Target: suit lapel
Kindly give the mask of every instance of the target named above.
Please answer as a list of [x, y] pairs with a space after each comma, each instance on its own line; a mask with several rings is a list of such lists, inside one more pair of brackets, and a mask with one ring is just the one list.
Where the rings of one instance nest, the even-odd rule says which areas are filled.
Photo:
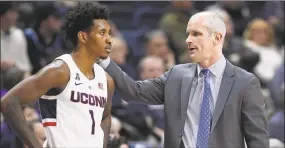
[[[191, 86], [192, 88], [192, 83], [195, 77], [196, 69], [197, 69], [196, 66], [197, 66], [195, 63], [195, 65], [186, 70], [182, 78], [181, 87], [181, 116], [182, 122], [184, 125], [186, 116], [185, 112], [187, 112], [188, 104], [190, 96]], [[183, 125], [182, 127], [184, 127]]]
[[228, 99], [229, 94], [232, 87], [234, 80], [233, 74], [234, 75], [233, 69], [233, 65], [229, 62], [227, 61], [226, 67], [223, 76], [221, 84], [218, 95], [216, 105], [214, 110], [212, 122], [211, 131], [212, 132], [223, 110]]

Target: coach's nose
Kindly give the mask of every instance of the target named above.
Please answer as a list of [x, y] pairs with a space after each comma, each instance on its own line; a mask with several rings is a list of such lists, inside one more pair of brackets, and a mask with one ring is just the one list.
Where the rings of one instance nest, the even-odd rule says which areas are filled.
[[186, 45], [187, 43], [188, 45], [193, 43], [192, 37], [189, 35], [188, 36], [185, 41], [186, 41]]

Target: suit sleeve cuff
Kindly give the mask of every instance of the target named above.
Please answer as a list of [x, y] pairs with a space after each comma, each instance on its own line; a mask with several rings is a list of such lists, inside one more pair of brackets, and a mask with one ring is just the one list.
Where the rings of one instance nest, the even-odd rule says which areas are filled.
[[107, 59], [101, 60], [97, 63], [99, 63], [99, 67], [100, 65], [104, 70], [107, 69], [108, 65], [109, 67], [110, 61], [110, 57], [105, 58]]

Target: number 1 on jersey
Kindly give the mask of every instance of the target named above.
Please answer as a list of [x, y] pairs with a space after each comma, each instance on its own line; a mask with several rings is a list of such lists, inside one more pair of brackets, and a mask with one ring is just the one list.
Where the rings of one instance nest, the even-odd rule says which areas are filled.
[[95, 123], [93, 110], [89, 110], [90, 115], [92, 120], [92, 125], [91, 134], [94, 135], [95, 131]]

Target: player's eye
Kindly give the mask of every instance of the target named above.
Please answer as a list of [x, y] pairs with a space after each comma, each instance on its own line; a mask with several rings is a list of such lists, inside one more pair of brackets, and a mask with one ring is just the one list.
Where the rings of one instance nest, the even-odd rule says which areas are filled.
[[103, 37], [104, 33], [105, 32], [100, 32], [100, 36], [101, 34]]

